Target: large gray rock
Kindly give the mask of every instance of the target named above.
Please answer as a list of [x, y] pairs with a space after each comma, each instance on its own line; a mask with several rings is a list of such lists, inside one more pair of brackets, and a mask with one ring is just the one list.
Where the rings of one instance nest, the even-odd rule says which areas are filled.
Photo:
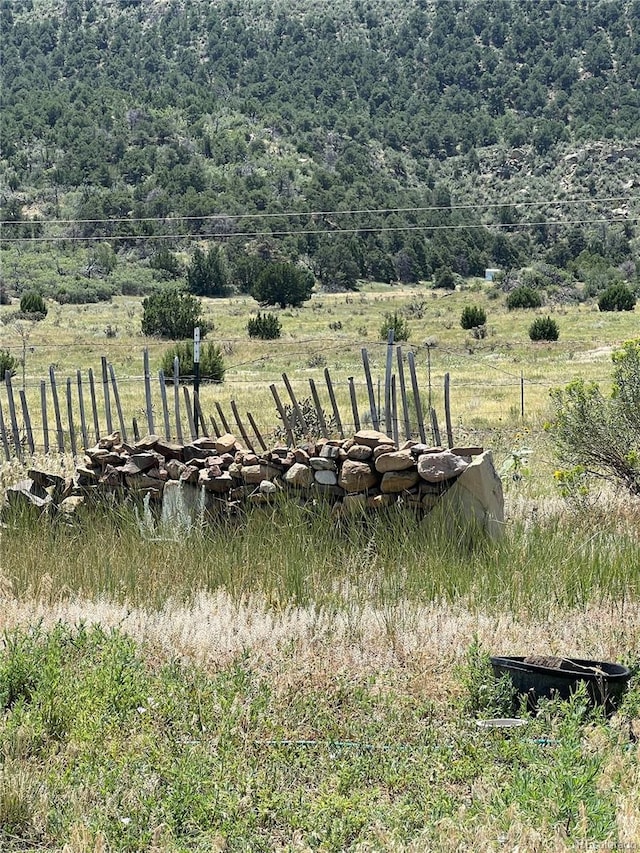
[[448, 449], [440, 453], [435, 453], [423, 454], [418, 458], [417, 469], [420, 477], [428, 482], [435, 483], [441, 482], [457, 478], [468, 467], [469, 463], [462, 458], [452, 453]]
[[337, 472], [325, 469], [315, 470], [314, 476], [315, 482], [324, 486], [335, 486], [338, 481], [338, 477]]
[[442, 512], [444, 520], [450, 527], [459, 530], [466, 525], [471, 529], [476, 526], [494, 539], [500, 537], [504, 530], [504, 500], [502, 484], [494, 466], [491, 451], [485, 451], [470, 463], [451, 487], [439, 498], [437, 512]]
[[362, 492], [377, 485], [377, 476], [368, 463], [359, 461], [347, 459], [343, 464], [340, 472], [339, 485], [348, 493]]
[[337, 472], [337, 467], [336, 462], [332, 459], [317, 457], [312, 457], [309, 461], [311, 468], [315, 471], [328, 471]]

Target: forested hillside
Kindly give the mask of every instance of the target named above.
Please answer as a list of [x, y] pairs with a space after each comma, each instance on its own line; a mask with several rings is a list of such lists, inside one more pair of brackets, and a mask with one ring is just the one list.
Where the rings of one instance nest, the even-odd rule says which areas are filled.
[[230, 261], [253, 255], [305, 260], [326, 287], [353, 286], [357, 278], [411, 281], [428, 278], [445, 266], [462, 275], [482, 274], [486, 266], [519, 267], [534, 258], [562, 268], [631, 262], [635, 255], [640, 165], [640, 0], [402, 0], [344, 0], [337, 2], [258, 0], [3, 0], [2, 191], [5, 247], [17, 239], [111, 238], [114, 251], [128, 250], [145, 263], [162, 247], [185, 246], [185, 238], [221, 237]]

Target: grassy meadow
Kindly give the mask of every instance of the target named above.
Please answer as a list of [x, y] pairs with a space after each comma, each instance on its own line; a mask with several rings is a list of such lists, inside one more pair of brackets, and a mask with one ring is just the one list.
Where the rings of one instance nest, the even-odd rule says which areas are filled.
[[[450, 372], [454, 437], [484, 444], [503, 468], [507, 521], [500, 541], [470, 541], [469, 535], [451, 536], [435, 516], [422, 522], [393, 511], [351, 524], [287, 502], [214, 525], [196, 526], [179, 537], [144, 525], [143, 509], [126, 506], [82, 512], [72, 519], [5, 513], [0, 537], [0, 850], [12, 851], [367, 851], [564, 851], [640, 843], [640, 504], [610, 488], [560, 497], [552, 473], [560, 463], [544, 429], [549, 389], [581, 375], [608, 385], [611, 349], [637, 334], [636, 314], [601, 314], [588, 304], [544, 306], [561, 326], [558, 343], [531, 344], [526, 331], [536, 312], [509, 312], [484, 283], [471, 281], [455, 293], [372, 285], [355, 294], [317, 295], [302, 309], [279, 311], [284, 333], [278, 342], [249, 341], [245, 322], [257, 306], [248, 296], [203, 302], [228, 366], [224, 384], [203, 388], [204, 411], [233, 399], [262, 424], [277, 424], [268, 385], [287, 371], [300, 398], [314, 377], [323, 395], [322, 370], [329, 367], [343, 413], [349, 411], [347, 377], [363, 382], [360, 348], [368, 348], [374, 380], [384, 376], [385, 346], [378, 334], [385, 312], [402, 311], [409, 323], [423, 398], [428, 396], [426, 341], [430, 351], [433, 402], [442, 421], [442, 378]], [[122, 296], [88, 307], [50, 304], [47, 318], [28, 332], [25, 374], [27, 396], [35, 400], [52, 363], [60, 379], [91, 368], [98, 373], [103, 354], [114, 365], [125, 410], [143, 420], [142, 350], [148, 346], [153, 374], [167, 344], [141, 338], [141, 297]], [[631, 667], [634, 678], [621, 708], [608, 720], [583, 697], [546, 703], [518, 729], [495, 731], [478, 728], [477, 719], [513, 715], [512, 695], [491, 673], [489, 654], [546, 654], [617, 661]], [[482, 305], [488, 314], [488, 336], [476, 341], [458, 323], [466, 304]], [[0, 489], [24, 476], [25, 465], [16, 461], [0, 465]], [[73, 459], [37, 454], [36, 465], [68, 473]], [[14, 328], [2, 325], [0, 347], [22, 348]], [[525, 377], [525, 418], [520, 413], [520, 373]]]

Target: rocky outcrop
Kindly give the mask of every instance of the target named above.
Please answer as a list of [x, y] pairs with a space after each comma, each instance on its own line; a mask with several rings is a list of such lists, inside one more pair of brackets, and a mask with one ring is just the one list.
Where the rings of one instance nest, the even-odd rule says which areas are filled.
[[270, 503], [282, 492], [299, 501], [331, 501], [336, 515], [375, 511], [395, 504], [422, 516], [436, 509], [459, 523], [475, 523], [492, 536], [500, 535], [504, 518], [502, 485], [493, 465], [491, 453], [477, 447], [446, 449], [408, 441], [397, 447], [389, 436], [373, 430], [363, 430], [346, 440], [322, 440], [291, 448], [279, 446], [259, 454], [245, 449], [231, 433], [218, 438], [204, 437], [182, 446], [149, 434], [133, 445], [122, 442], [118, 433], [102, 438], [79, 462], [72, 477], [65, 480], [42, 471], [30, 470], [29, 479], [7, 489], [7, 503], [25, 503], [43, 512], [52, 507], [69, 514], [88, 501], [108, 496], [125, 499], [128, 494], [170, 507], [179, 491], [187, 497], [186, 506], [204, 505], [211, 514], [237, 507], [243, 503]]

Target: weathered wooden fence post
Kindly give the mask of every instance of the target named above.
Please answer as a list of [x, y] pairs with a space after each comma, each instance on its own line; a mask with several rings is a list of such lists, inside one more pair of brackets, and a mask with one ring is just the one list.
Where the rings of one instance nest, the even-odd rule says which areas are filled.
[[100, 440], [100, 430], [96, 396], [94, 375], [92, 369], [89, 368], [88, 373], [90, 396], [95, 436], [96, 442]]
[[45, 454], [48, 454], [50, 449], [49, 444], [49, 436], [47, 412], [46, 391], [46, 384], [45, 380], [41, 380], [40, 385], [40, 393], [42, 417], [42, 426], [44, 450]]
[[295, 442], [292, 430], [285, 411], [277, 391], [275, 384], [271, 384], [270, 389], [285, 429], [289, 446], [293, 446]]
[[340, 438], [344, 438], [344, 432], [340, 415], [338, 408], [334, 391], [328, 368], [325, 368], [324, 373], [326, 383], [336, 425], [339, 432]]
[[73, 414], [72, 382], [71, 377], [66, 377], [66, 393], [67, 413], [71, 450], [74, 460], [77, 456], [77, 448]]
[[113, 366], [110, 362], [108, 366], [111, 381], [118, 418], [121, 435], [121, 440], [125, 442], [127, 441], [127, 436], [125, 424], [115, 373]]
[[21, 406], [26, 433], [27, 442], [30, 454], [33, 455], [35, 451], [31, 422], [24, 387], [19, 390]]
[[367, 349], [363, 348], [361, 351], [367, 387], [372, 425], [375, 430], [379, 430], [379, 421], [371, 375]]
[[107, 360], [105, 356], [101, 357], [102, 380], [105, 408], [106, 424], [107, 434], [113, 434], [113, 426], [110, 399], [108, 372]]
[[412, 434], [408, 405], [407, 392], [406, 393], [404, 370], [402, 347], [398, 346], [397, 351], [398, 379], [400, 390], [406, 439], [410, 439]]
[[385, 379], [385, 431], [388, 436], [391, 436], [392, 432], [391, 399], [391, 381], [393, 357], [394, 337], [394, 333], [393, 329], [389, 329], [388, 334], [386, 362]]
[[418, 429], [421, 442], [426, 444], [426, 435], [424, 426], [422, 409], [416, 372], [415, 361], [415, 357], [413, 351], [408, 352], [408, 359], [414, 402], [418, 424]]
[[450, 375], [447, 371], [444, 378], [444, 395], [445, 417], [448, 447], [450, 448], [454, 446], [451, 415], [450, 404]]
[[60, 453], [64, 453], [64, 436], [61, 417], [59, 401], [54, 368], [52, 364], [49, 369], [50, 379], [56, 424], [56, 429], [58, 449]]
[[170, 438], [170, 422], [168, 404], [166, 390], [166, 383], [163, 369], [161, 367], [158, 374], [160, 391], [163, 414], [165, 437], [168, 441]]
[[354, 377], [348, 377], [349, 389], [352, 411], [354, 422], [354, 428], [356, 432], [360, 432], [360, 422], [354, 381]]
[[183, 443], [183, 436], [181, 422], [179, 388], [179, 357], [175, 355], [173, 365], [173, 377], [174, 399], [174, 403], [176, 427], [176, 435], [179, 443]]
[[151, 391], [149, 360], [149, 352], [147, 347], [143, 351], [145, 395], [147, 422], [149, 433], [151, 436], [155, 433], [152, 398]]
[[5, 457], [6, 461], [10, 461], [11, 457], [10, 450], [5, 424], [1, 401], [0, 402], [0, 430]]
[[85, 451], [88, 447], [88, 436], [86, 423], [83, 391], [81, 371], [78, 369], [76, 373], [76, 378], [78, 390], [79, 409], [80, 419], [80, 424], [82, 436], [83, 448]]

